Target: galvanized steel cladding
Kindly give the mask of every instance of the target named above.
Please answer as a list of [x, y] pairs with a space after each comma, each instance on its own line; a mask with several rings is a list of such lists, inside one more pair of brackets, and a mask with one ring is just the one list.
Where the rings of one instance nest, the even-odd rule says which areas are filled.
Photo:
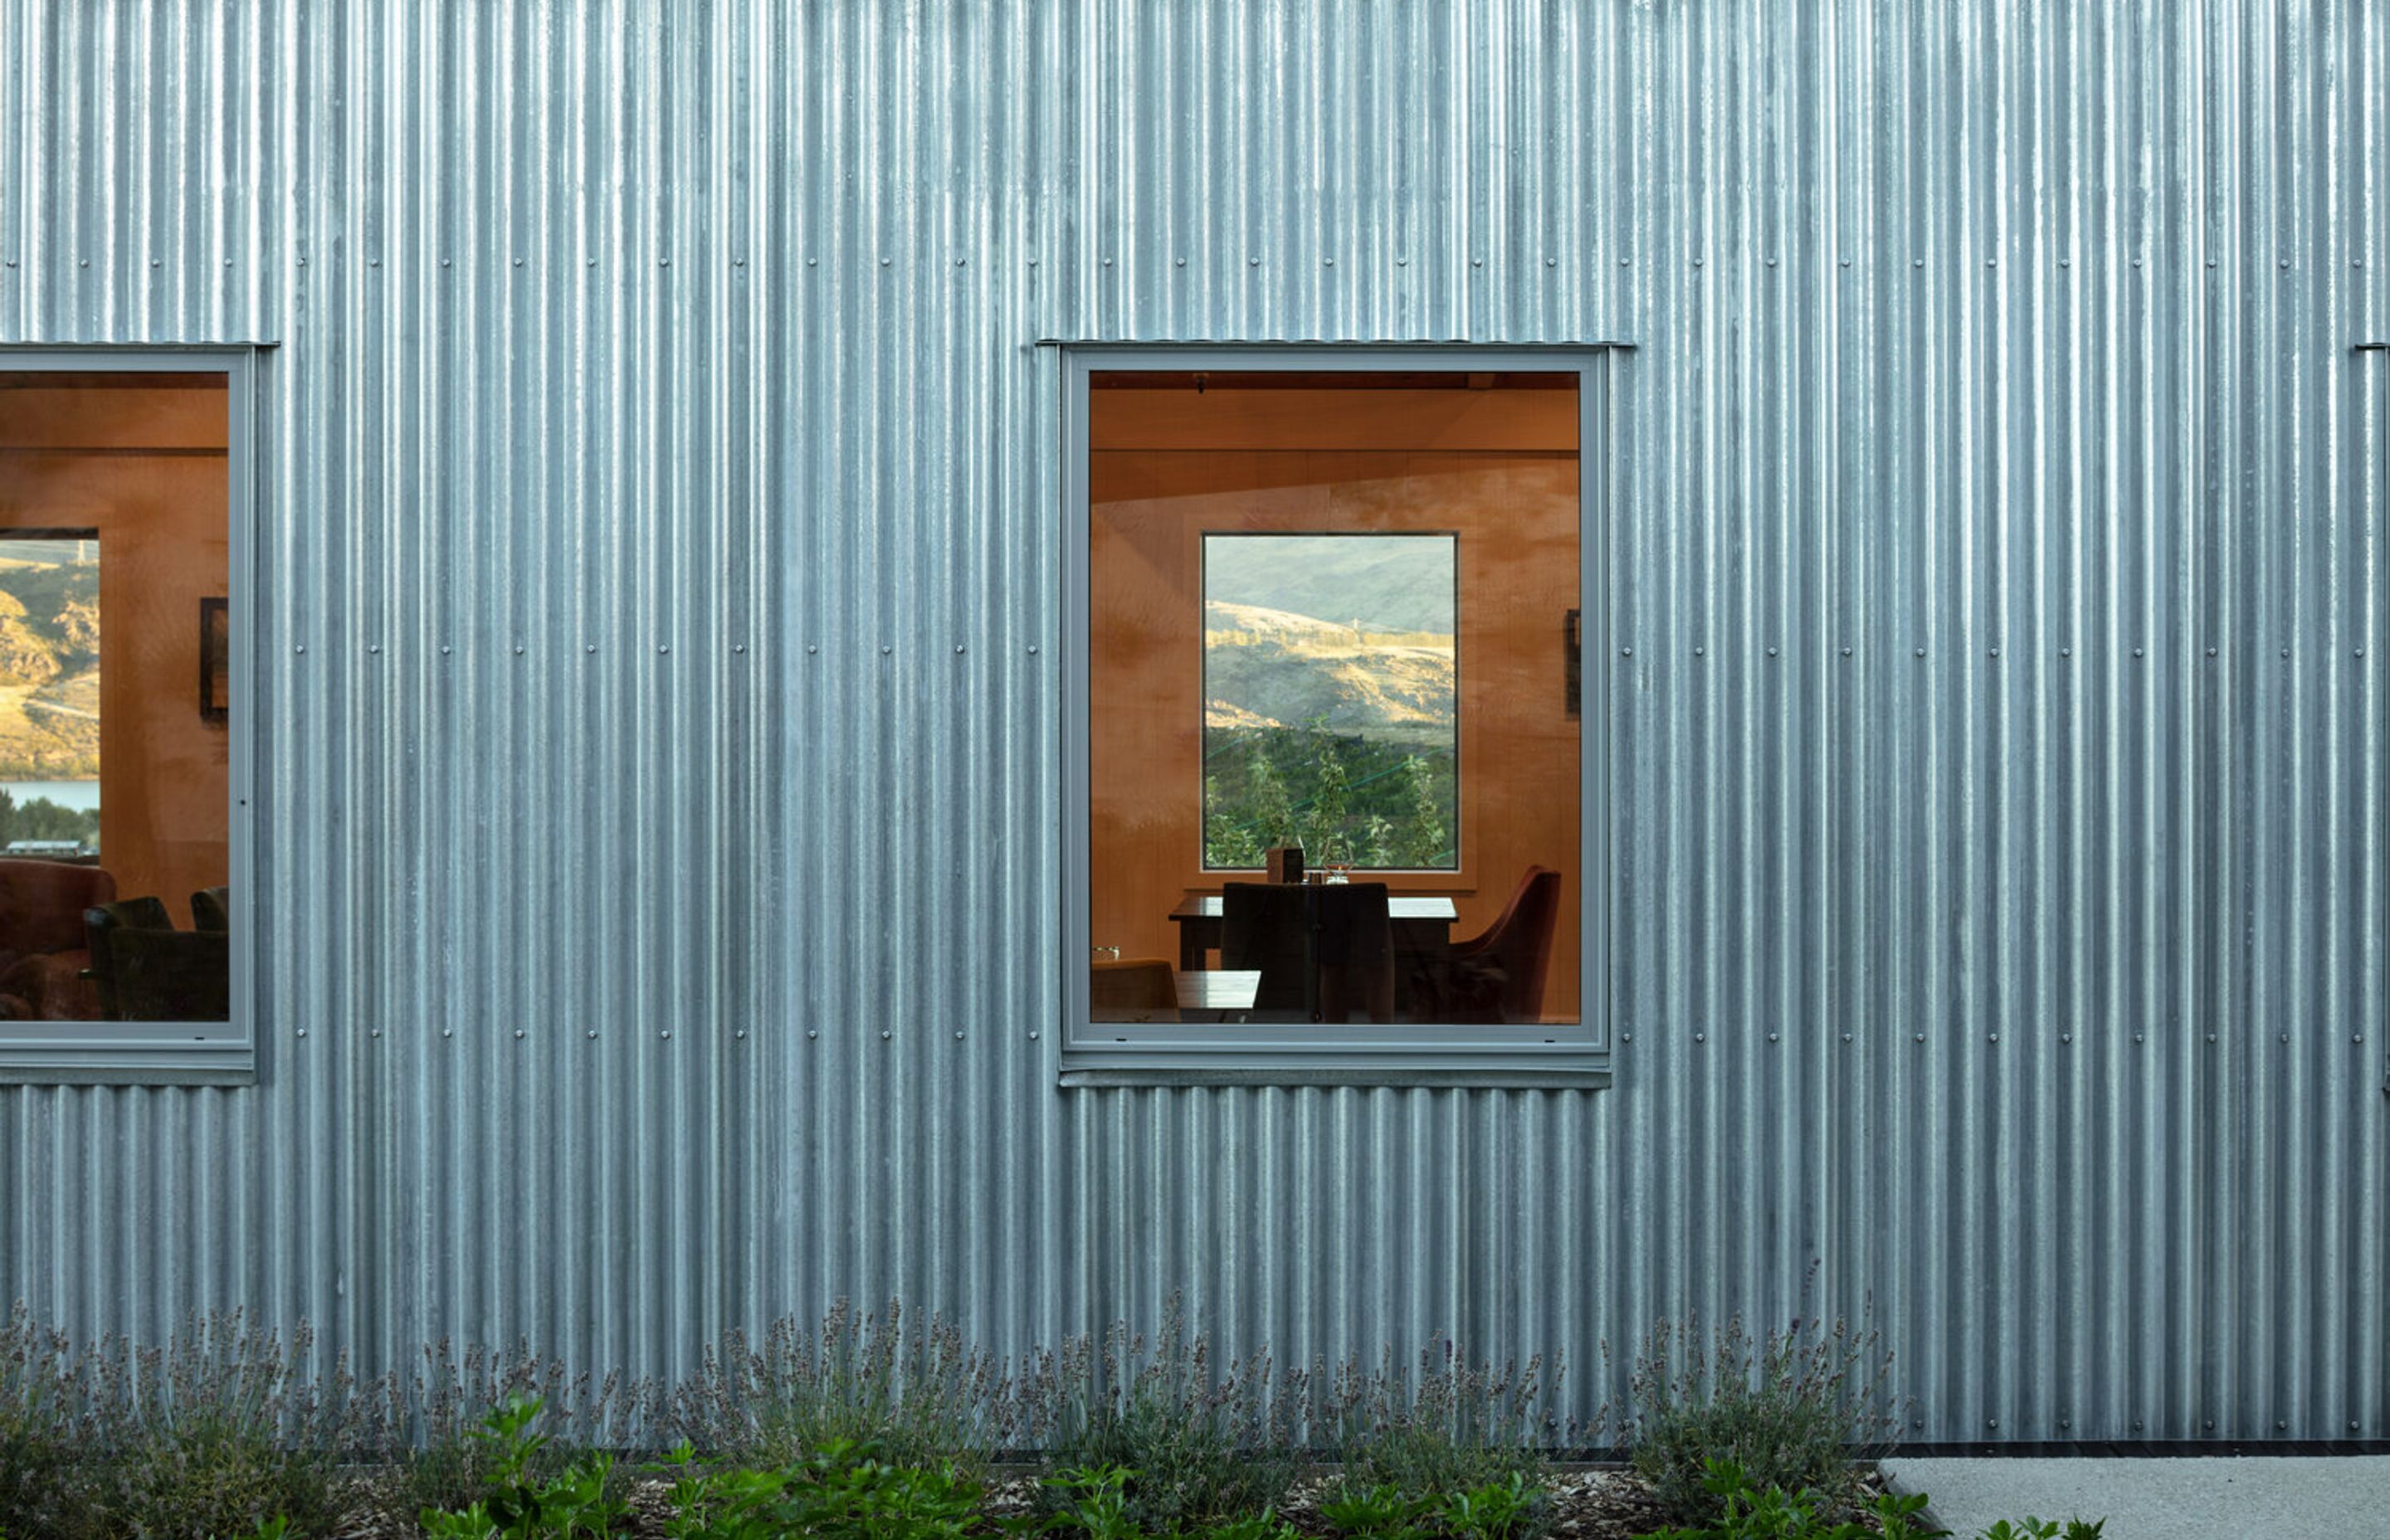
[[[1598, 1354], [1660, 1315], [1862, 1315], [1885, 1331], [1919, 1439], [2388, 1436], [2383, 523], [2390, 337], [2390, 6], [2325, 4], [1152, 4], [105, 6], [8, 0], [0, 33], [0, 342], [263, 342], [255, 645], [261, 1066], [255, 1087], [0, 1089], [0, 1289], [71, 1329], [161, 1336], [186, 1307], [242, 1303], [381, 1367], [441, 1335], [535, 1342], [580, 1365], [675, 1372], [726, 1326], [897, 1294], [1009, 1352], [1184, 1297], [1224, 1344], [1304, 1357], [1456, 1336], [1485, 1354], [1565, 1353], [1578, 1412], [1623, 1391]], [[1613, 372], [1613, 1089], [1587, 1094], [1379, 1087], [1059, 1091], [1059, 687], [1060, 339], [1634, 343]]]

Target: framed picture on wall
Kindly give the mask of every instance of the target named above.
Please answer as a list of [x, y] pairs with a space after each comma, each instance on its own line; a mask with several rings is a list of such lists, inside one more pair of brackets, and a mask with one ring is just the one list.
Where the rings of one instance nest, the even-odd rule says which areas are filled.
[[218, 597], [199, 599], [199, 716], [208, 722], [222, 723], [227, 721], [228, 686], [228, 641], [227, 597]]

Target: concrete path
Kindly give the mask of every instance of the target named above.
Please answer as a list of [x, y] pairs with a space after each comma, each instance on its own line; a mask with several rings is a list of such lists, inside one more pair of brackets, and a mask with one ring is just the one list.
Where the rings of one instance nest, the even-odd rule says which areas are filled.
[[1934, 1519], [1962, 1540], [1972, 1540], [1998, 1519], [2105, 1519], [2102, 1540], [2338, 1540], [2342, 1537], [2390, 1537], [2390, 1456], [2310, 1457], [2248, 1456], [2136, 1458], [1895, 1458], [1882, 1463], [1887, 1477], [1902, 1492], [1925, 1492]]

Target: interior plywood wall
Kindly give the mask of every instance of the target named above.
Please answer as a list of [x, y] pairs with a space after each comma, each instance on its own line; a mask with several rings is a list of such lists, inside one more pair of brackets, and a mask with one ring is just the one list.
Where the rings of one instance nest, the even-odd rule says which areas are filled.
[[227, 395], [217, 382], [186, 385], [102, 379], [98, 382], [0, 390], [0, 529], [93, 530], [99, 539], [101, 613], [101, 860], [122, 897], [156, 895], [186, 927], [191, 892], [227, 880], [229, 808], [226, 727], [199, 715], [200, 599], [227, 595]]

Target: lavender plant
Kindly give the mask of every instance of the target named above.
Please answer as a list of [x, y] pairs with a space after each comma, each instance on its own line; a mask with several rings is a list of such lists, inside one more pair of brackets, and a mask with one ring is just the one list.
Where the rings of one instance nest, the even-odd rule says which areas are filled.
[[1780, 1332], [1754, 1338], [1738, 1315], [1714, 1333], [1704, 1333], [1696, 1321], [1656, 1323], [1647, 1335], [1631, 1376], [1632, 1415], [1625, 1428], [1631, 1467], [1672, 1516], [1693, 1525], [1715, 1525], [1724, 1516], [1723, 1500], [1710, 1478], [1712, 1461], [1730, 1466], [1755, 1490], [1815, 1495], [1834, 1512], [1855, 1508], [1859, 1498], [1857, 1457], [1888, 1441], [1894, 1423], [1885, 1403], [1890, 1360], [1874, 1331], [1859, 1332], [1839, 1318], [1830, 1327], [1796, 1319]]
[[74, 1350], [61, 1334], [37, 1331], [19, 1304], [0, 1341], [0, 1527], [26, 1540], [77, 1540], [99, 1535], [199, 1536], [250, 1534], [278, 1525], [292, 1535], [328, 1534], [344, 1521], [353, 1503], [337, 1472], [342, 1462], [369, 1457], [376, 1445], [372, 1392], [357, 1387], [342, 1360], [318, 1377], [306, 1373], [315, 1344], [303, 1326], [286, 1343], [237, 1311], [189, 1315], [161, 1347], [137, 1348], [121, 1336]]
[[1208, 1336], [1188, 1330], [1180, 1300], [1166, 1302], [1160, 1328], [1150, 1339], [1115, 1324], [1099, 1341], [1084, 1335], [1033, 1361], [1008, 1421], [1027, 1443], [1045, 1451], [1050, 1471], [1110, 1469], [1126, 1472], [1122, 1493], [1126, 1521], [1145, 1531], [1202, 1526], [1278, 1506], [1297, 1474], [1309, 1380], [1304, 1370], [1279, 1376], [1266, 1348], [1240, 1362], [1214, 1367]]
[[1350, 1495], [1385, 1487], [1418, 1498], [1518, 1482], [1540, 1490], [1546, 1472], [1540, 1449], [1561, 1441], [1553, 1408], [1565, 1369], [1555, 1367], [1548, 1380], [1542, 1357], [1531, 1357], [1524, 1366], [1470, 1361], [1447, 1340], [1438, 1336], [1423, 1348], [1414, 1364], [1404, 1365], [1389, 1350], [1373, 1370], [1349, 1359], [1330, 1377], [1320, 1420], [1332, 1436], [1340, 1468], [1338, 1491]]
[[73, 1387], [78, 1367], [70, 1342], [62, 1334], [34, 1327], [22, 1302], [16, 1303], [0, 1330], [0, 1532], [27, 1540], [52, 1534], [74, 1503], [77, 1402]]
[[1004, 1383], [992, 1356], [965, 1345], [958, 1328], [935, 1315], [915, 1324], [894, 1300], [877, 1314], [861, 1314], [841, 1299], [812, 1333], [788, 1316], [774, 1324], [757, 1343], [734, 1329], [719, 1348], [705, 1349], [698, 1372], [675, 1388], [661, 1410], [664, 1437], [689, 1444], [702, 1456], [775, 1467], [798, 1465], [834, 1443], [869, 1445], [894, 1466], [956, 1463], [966, 1474], [980, 1475], [1004, 1435]]

